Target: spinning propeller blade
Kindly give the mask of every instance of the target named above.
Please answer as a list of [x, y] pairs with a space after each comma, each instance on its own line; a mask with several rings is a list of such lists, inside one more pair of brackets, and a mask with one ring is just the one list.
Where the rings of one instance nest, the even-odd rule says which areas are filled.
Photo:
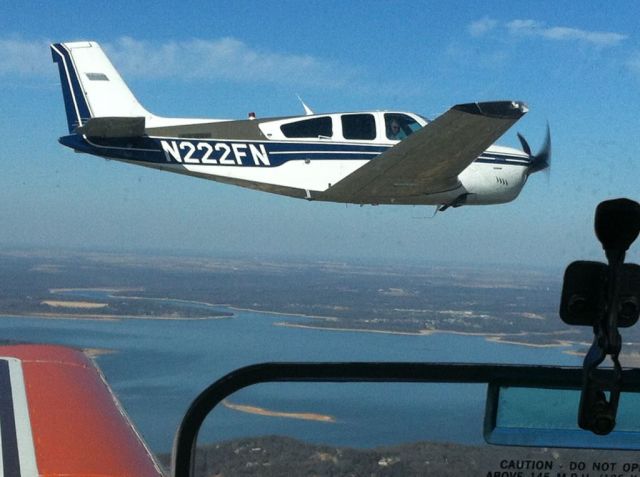
[[520, 133], [516, 134], [522, 146], [523, 151], [529, 156], [530, 161], [527, 173], [528, 175], [545, 170], [549, 170], [551, 163], [551, 148], [550, 129], [548, 124], [547, 124], [545, 140], [541, 149], [537, 154], [533, 155], [529, 145], [525, 138]]

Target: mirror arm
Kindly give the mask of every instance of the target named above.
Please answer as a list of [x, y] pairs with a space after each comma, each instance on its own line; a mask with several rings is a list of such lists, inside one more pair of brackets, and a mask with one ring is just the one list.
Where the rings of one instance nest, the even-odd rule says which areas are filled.
[[[607, 250], [608, 267], [607, 294], [605, 309], [600, 312], [600, 320], [593, 326], [594, 340], [583, 362], [584, 379], [579, 408], [578, 423], [581, 428], [591, 431], [599, 435], [607, 435], [615, 428], [621, 383], [621, 368], [619, 357], [622, 342], [618, 327], [619, 296], [620, 292], [625, 252], [621, 251], [611, 252]], [[603, 377], [596, 377], [594, 373], [607, 356], [611, 357], [613, 368]]]
[[[599, 319], [593, 326], [594, 340], [583, 362], [584, 378], [579, 408], [578, 423], [580, 427], [600, 435], [607, 435], [615, 428], [620, 392], [622, 371], [619, 359], [622, 341], [618, 328], [620, 307], [620, 295], [623, 279], [624, 262], [626, 251], [637, 237], [640, 230], [640, 204], [626, 199], [603, 201], [596, 209], [595, 224], [595, 234], [602, 244], [608, 261], [607, 293], [604, 309], [598, 310]], [[594, 373], [603, 360], [609, 355], [613, 364], [613, 369], [607, 372], [604, 378], [597, 378]]]

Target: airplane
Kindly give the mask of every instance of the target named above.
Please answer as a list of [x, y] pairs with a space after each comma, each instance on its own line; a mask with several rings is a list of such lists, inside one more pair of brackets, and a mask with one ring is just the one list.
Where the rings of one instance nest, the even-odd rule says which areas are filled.
[[75, 151], [134, 164], [307, 200], [359, 204], [436, 205], [436, 211], [464, 205], [500, 204], [515, 200], [531, 174], [547, 169], [550, 165], [551, 151], [549, 128], [541, 151], [534, 156], [526, 140], [519, 134], [522, 150], [492, 144], [529, 110], [521, 101], [500, 101], [457, 104], [431, 122], [416, 113], [397, 111], [371, 111], [316, 114], [304, 102], [305, 115], [241, 120], [173, 118], [156, 116], [142, 106], [127, 86], [98, 43], [90, 41], [51, 44], [52, 60], [58, 64], [69, 132], [58, 141]]

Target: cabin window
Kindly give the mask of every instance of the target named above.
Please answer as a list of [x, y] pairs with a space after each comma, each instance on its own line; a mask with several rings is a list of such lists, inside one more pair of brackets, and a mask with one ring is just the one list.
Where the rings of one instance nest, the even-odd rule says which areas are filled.
[[331, 137], [333, 134], [331, 117], [318, 117], [281, 125], [281, 130], [285, 137], [290, 138], [306, 138]]
[[350, 114], [341, 116], [343, 135], [344, 139], [372, 140], [376, 138], [376, 128], [375, 119], [372, 114]]
[[393, 140], [401, 140], [405, 138], [422, 127], [417, 121], [408, 115], [396, 113], [385, 113], [385, 125], [387, 138]]

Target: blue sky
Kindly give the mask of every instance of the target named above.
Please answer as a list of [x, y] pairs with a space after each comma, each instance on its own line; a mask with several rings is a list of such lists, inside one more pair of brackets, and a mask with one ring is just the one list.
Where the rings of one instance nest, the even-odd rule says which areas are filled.
[[[145, 250], [260, 256], [268, 254], [338, 259], [347, 257], [563, 266], [572, 259], [602, 257], [592, 231], [593, 210], [601, 199], [624, 196], [638, 200], [639, 164], [638, 106], [640, 98], [640, 34], [632, 14], [636, 3], [588, 4], [584, 2], [343, 2], [188, 2], [29, 2], [4, 0], [0, 6], [0, 127], [2, 172], [0, 176], [0, 245], [128, 251]], [[66, 127], [59, 80], [47, 46], [50, 41], [99, 40], [139, 100], [156, 115], [243, 118], [251, 110], [262, 116], [302, 114], [297, 93], [317, 112], [381, 109], [409, 110], [433, 117], [460, 102], [502, 99], [525, 100], [531, 111], [498, 142], [517, 147], [516, 132], [521, 130], [535, 150], [542, 141], [547, 120], [553, 137], [553, 170], [549, 181], [541, 174], [532, 177], [517, 201], [506, 205], [455, 209], [428, 219], [433, 208], [396, 206], [362, 207], [300, 201], [76, 154], [56, 143]]]

